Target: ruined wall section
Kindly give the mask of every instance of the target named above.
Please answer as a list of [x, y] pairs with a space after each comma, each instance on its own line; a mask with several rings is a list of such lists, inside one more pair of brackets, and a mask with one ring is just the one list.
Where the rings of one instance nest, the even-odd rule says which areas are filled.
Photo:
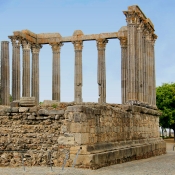
[[0, 151], [0, 166], [16, 166], [21, 165], [22, 161], [21, 153], [17, 152], [4, 152], [2, 151], [15, 150], [24, 150], [24, 163], [29, 166], [38, 165], [46, 165], [50, 164], [49, 153], [51, 150], [52, 158], [52, 165], [57, 166], [62, 166], [67, 154], [68, 156], [66, 166], [71, 166], [76, 156], [78, 150], [81, 148], [76, 163], [77, 167], [91, 168], [93, 169], [109, 165], [153, 156], [163, 154], [166, 152], [166, 146], [164, 141], [159, 136], [159, 111], [139, 106], [131, 105], [124, 105], [110, 104], [100, 105], [96, 103], [85, 103], [77, 104], [67, 103], [61, 104], [59, 106], [47, 107], [40, 106], [36, 107], [7, 107], [0, 110]]

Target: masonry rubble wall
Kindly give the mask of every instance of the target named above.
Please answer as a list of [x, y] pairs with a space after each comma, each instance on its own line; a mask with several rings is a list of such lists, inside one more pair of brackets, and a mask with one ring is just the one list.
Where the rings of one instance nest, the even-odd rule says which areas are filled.
[[[52, 164], [55, 166], [62, 166], [67, 154], [68, 156], [66, 166], [72, 166], [73, 160], [74, 162], [78, 150], [80, 149], [78, 157], [76, 161], [76, 167], [89, 168], [94, 169], [113, 164], [160, 155], [166, 153], [166, 145], [159, 135], [159, 117], [160, 113], [157, 110], [139, 106], [131, 105], [108, 104], [102, 105], [95, 103], [83, 103], [79, 104], [71, 103], [59, 103], [46, 106], [24, 107], [1, 107], [0, 112], [0, 166], [17, 166], [21, 165], [22, 161], [20, 150], [24, 152], [24, 162], [26, 166], [48, 165], [50, 164], [49, 153], [51, 150], [52, 160]], [[14, 152], [7, 152], [11, 150]]]

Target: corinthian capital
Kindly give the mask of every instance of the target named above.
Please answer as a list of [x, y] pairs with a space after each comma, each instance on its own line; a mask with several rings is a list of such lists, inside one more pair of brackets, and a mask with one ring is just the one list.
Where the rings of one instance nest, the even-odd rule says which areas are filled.
[[123, 12], [126, 17], [126, 20], [128, 24], [138, 24], [139, 23], [139, 19], [140, 17], [138, 12], [132, 11], [125, 11]]
[[52, 51], [55, 52], [60, 52], [61, 46], [63, 46], [63, 43], [59, 42], [61, 43], [50, 43], [50, 44], [52, 47]]
[[82, 50], [83, 46], [83, 41], [81, 40], [79, 41], [75, 41], [71, 42], [74, 44], [74, 49], [77, 50]]
[[9, 36], [10, 40], [11, 38], [12, 46], [14, 47], [18, 47], [19, 49], [21, 42], [21, 41], [18, 37], [14, 36]]
[[33, 44], [32, 43], [31, 48], [32, 53], [39, 53], [39, 52], [42, 47], [42, 45], [40, 44]]
[[31, 44], [26, 40], [24, 40], [26, 39], [22, 40], [22, 48], [25, 49], [30, 49], [31, 48]]
[[106, 45], [108, 42], [108, 40], [106, 39], [100, 39], [102, 38], [96, 40], [97, 44], [97, 48], [100, 49], [105, 49]]
[[121, 37], [119, 38], [121, 47], [127, 47], [127, 38], [125, 37]]

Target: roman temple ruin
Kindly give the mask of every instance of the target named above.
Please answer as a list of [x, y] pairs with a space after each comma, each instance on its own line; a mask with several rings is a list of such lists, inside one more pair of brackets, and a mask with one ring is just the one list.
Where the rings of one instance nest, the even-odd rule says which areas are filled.
[[[81, 146], [81, 150], [76, 162], [76, 167], [97, 168], [112, 164], [164, 154], [166, 150], [165, 142], [159, 137], [159, 119], [160, 113], [157, 109], [156, 105], [155, 62], [154, 44], [157, 38], [155, 32], [153, 23], [145, 15], [137, 5], [129, 6], [127, 11], [122, 11], [126, 17], [127, 26], [121, 27], [118, 32], [86, 35], [80, 30], [76, 30], [72, 36], [64, 37], [57, 33], [46, 33], [36, 34], [28, 30], [16, 31], [9, 38], [12, 44], [12, 95], [13, 103], [9, 101], [10, 87], [9, 43], [9, 41], [1, 41], [1, 91], [2, 105], [6, 106], [1, 109], [0, 114], [0, 126], [1, 130], [0, 149], [2, 151], [0, 159], [0, 165], [19, 165], [21, 160], [18, 153], [6, 153], [5, 150], [25, 150], [26, 160], [26, 165], [47, 165], [47, 151], [53, 152], [53, 165], [57, 166], [61, 166], [65, 158], [63, 149], [68, 151], [67, 166], [71, 166], [77, 152]], [[119, 39], [121, 47], [121, 80], [122, 104], [110, 104], [106, 103], [106, 80], [105, 47], [110, 39]], [[83, 103], [82, 90], [83, 82], [82, 57], [83, 41], [95, 40], [97, 45], [98, 55], [97, 81], [99, 98], [97, 103]], [[73, 44], [75, 53], [74, 84], [74, 102], [70, 103], [62, 103], [60, 99], [60, 89], [61, 85], [60, 68], [60, 57], [61, 47], [69, 41]], [[43, 105], [39, 105], [39, 54], [44, 44], [49, 44], [52, 49], [52, 101], [46, 101]], [[22, 47], [22, 70], [20, 70], [20, 47]], [[10, 155], [13, 161], [8, 160]], [[20, 87], [21, 81], [22, 76], [22, 87]], [[30, 59], [32, 63], [30, 68]]]

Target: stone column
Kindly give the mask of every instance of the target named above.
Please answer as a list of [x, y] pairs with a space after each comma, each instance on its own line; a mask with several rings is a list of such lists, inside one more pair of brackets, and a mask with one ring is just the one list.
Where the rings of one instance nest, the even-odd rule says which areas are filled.
[[143, 82], [143, 58], [144, 60], [143, 55], [143, 44], [144, 40], [143, 35], [143, 23], [141, 22], [138, 27], [137, 30], [137, 54], [136, 71], [137, 78], [136, 82], [137, 90], [137, 95], [138, 101], [143, 103], [144, 99]]
[[122, 38], [118, 38], [120, 39], [121, 51], [121, 90], [122, 100], [122, 104], [126, 103], [127, 99], [128, 101], [127, 96], [127, 91], [128, 93], [126, 81], [127, 77], [127, 38], [125, 37], [120, 37]]
[[136, 13], [133, 11], [125, 11], [124, 13], [126, 17], [127, 24], [128, 30], [128, 37], [127, 35], [128, 43], [128, 52], [127, 61], [128, 69], [127, 67], [128, 73], [127, 79], [128, 89], [128, 98], [126, 99], [132, 103], [138, 100], [138, 96], [136, 74], [136, 62], [137, 54], [136, 56], [137, 42], [137, 36], [138, 18], [137, 13]]
[[11, 39], [12, 43], [13, 50], [12, 53], [12, 97], [13, 101], [18, 100], [20, 100], [20, 41], [16, 40], [18, 39], [14, 37], [8, 37]]
[[60, 102], [60, 49], [63, 44], [61, 43], [53, 43], [49, 44], [52, 46], [53, 57], [52, 66], [52, 100], [56, 100]]
[[33, 44], [32, 47], [32, 87], [31, 96], [34, 97], [35, 97], [36, 101], [36, 105], [40, 104], [39, 103], [39, 52], [42, 47], [41, 45], [37, 44]]
[[82, 76], [82, 54], [83, 42], [81, 41], [74, 41], [73, 44], [74, 44], [75, 54], [75, 65], [74, 80], [74, 101], [78, 103], [79, 103], [83, 101], [82, 98], [82, 87], [83, 83]]
[[149, 35], [149, 39], [148, 43], [149, 47], [149, 54], [148, 52], [149, 56], [149, 62], [148, 66], [149, 66], [148, 70], [148, 74], [149, 88], [149, 101], [148, 101], [151, 106], [154, 104], [152, 104], [153, 98], [153, 57], [152, 52], [152, 48], [151, 44], [152, 46], [151, 39], [151, 32]]
[[152, 62], [153, 66], [152, 73], [153, 74], [152, 79], [152, 92], [153, 96], [152, 101], [152, 105], [156, 108], [157, 108], [156, 103], [156, 82], [155, 67], [155, 54], [154, 47], [156, 38], [157, 40], [157, 35], [153, 34], [152, 43], [151, 41], [152, 51], [152, 60], [153, 58]]
[[150, 81], [151, 77], [150, 70], [150, 35], [148, 31], [147, 30], [146, 39], [146, 65], [145, 63], [146, 67], [146, 90], [147, 88], [146, 93], [147, 91], [146, 96], [146, 102], [149, 104], [151, 104], [151, 88]]
[[97, 78], [98, 76], [97, 80], [99, 91], [99, 96], [98, 103], [106, 103], [106, 73], [105, 56], [105, 51], [106, 43], [109, 41], [106, 39], [98, 39], [97, 41], [98, 57], [98, 63]]
[[9, 61], [9, 42], [7, 41], [2, 41], [1, 44], [1, 93], [2, 105], [9, 105], [10, 103], [10, 70], [9, 66], [10, 68]]
[[147, 33], [146, 29], [144, 29], [143, 36], [143, 99], [144, 103], [148, 103], [148, 90], [147, 75], [147, 40], [146, 42]]
[[25, 97], [30, 97], [30, 54], [31, 44], [26, 40], [22, 40], [23, 56], [23, 68], [22, 83], [22, 96]]

